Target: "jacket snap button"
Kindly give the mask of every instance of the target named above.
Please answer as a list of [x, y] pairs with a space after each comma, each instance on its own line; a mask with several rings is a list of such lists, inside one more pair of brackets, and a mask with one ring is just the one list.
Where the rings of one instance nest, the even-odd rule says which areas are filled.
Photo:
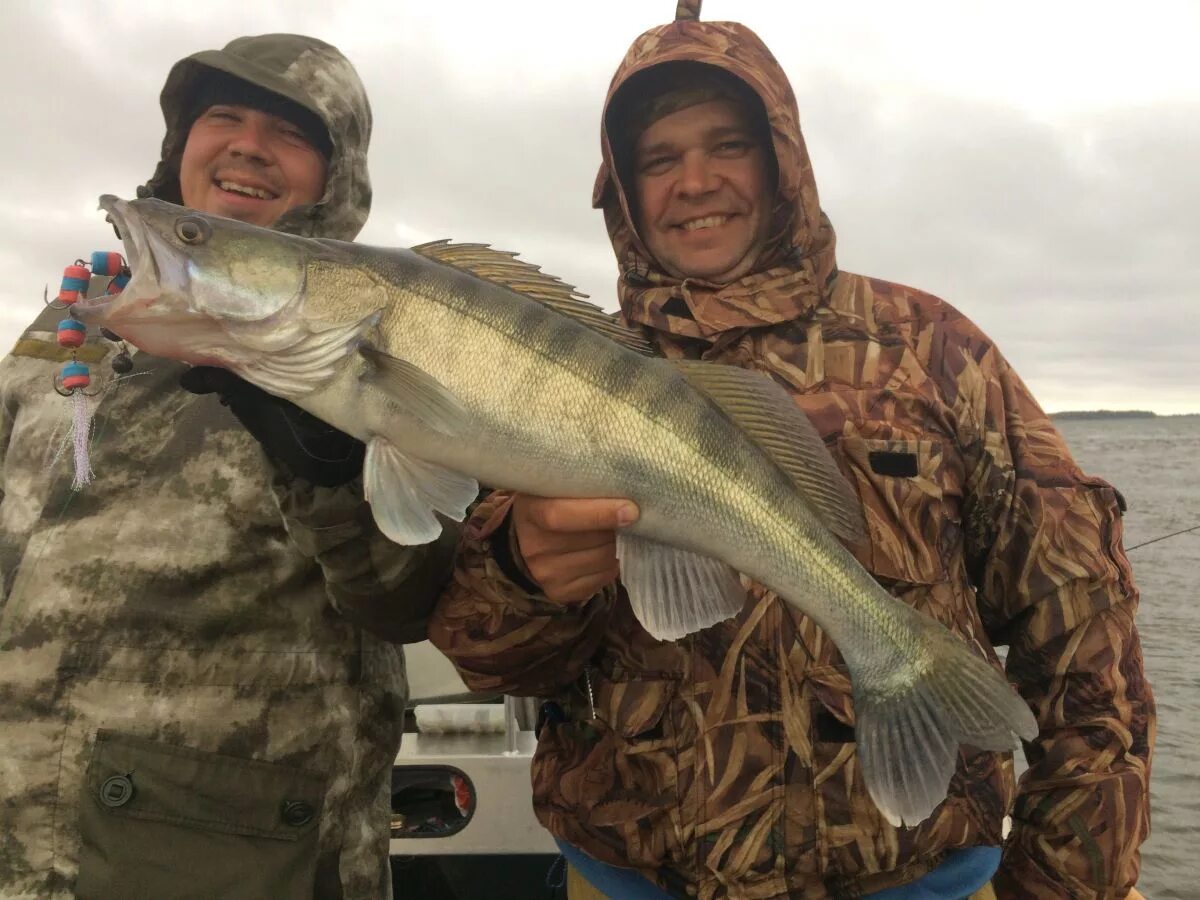
[[309, 823], [314, 817], [315, 811], [311, 803], [301, 800], [285, 800], [282, 805], [281, 814], [283, 822], [288, 825], [298, 827]]
[[134, 794], [134, 787], [130, 777], [122, 775], [108, 777], [103, 783], [99, 793], [101, 802], [111, 808], [121, 807], [130, 801]]

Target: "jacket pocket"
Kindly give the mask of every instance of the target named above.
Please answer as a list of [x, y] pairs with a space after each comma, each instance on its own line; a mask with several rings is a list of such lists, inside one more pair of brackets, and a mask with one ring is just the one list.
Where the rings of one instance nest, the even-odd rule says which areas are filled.
[[227, 900], [313, 898], [318, 831], [325, 786], [322, 777], [283, 765], [194, 750], [104, 730], [98, 731], [81, 801], [80, 828], [82, 842], [76, 896], [82, 900], [105, 898], [223, 898]]
[[597, 715], [611, 727], [613, 731], [628, 740], [657, 740], [663, 737], [663, 721], [670, 704], [678, 689], [678, 681], [657, 679], [619, 682], [602, 681], [597, 690]]
[[926, 440], [886, 440], [845, 437], [840, 440], [841, 451], [863, 506], [869, 537], [869, 545], [852, 549], [866, 568], [880, 578], [918, 584], [941, 583], [948, 579], [947, 557], [950, 514], [944, 495], [944, 460], [941, 442]]

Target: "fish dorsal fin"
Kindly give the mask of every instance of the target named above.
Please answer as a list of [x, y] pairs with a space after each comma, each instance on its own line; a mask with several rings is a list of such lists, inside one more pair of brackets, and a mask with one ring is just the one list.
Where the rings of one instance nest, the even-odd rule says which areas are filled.
[[691, 385], [714, 401], [788, 476], [830, 531], [853, 545], [865, 538], [865, 526], [860, 503], [812, 423], [782, 387], [766, 375], [739, 367], [692, 360], [672, 360], [673, 364]]
[[598, 332], [632, 350], [647, 355], [654, 355], [653, 347], [640, 333], [626, 326], [589, 301], [572, 286], [544, 272], [536, 265], [517, 259], [515, 253], [497, 250], [483, 244], [456, 244], [444, 239], [415, 246], [412, 251], [431, 260], [450, 266], [519, 293]]

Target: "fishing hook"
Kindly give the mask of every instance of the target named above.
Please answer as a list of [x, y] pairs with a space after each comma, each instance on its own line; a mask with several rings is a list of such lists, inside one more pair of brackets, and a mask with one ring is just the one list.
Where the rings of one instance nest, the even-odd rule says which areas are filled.
[[57, 297], [52, 302], [48, 297], [48, 282], [44, 288], [43, 301], [45, 306], [55, 309], [65, 309], [69, 308], [69, 304], [59, 302]]
[[89, 398], [94, 397], [103, 392], [104, 388], [98, 384], [91, 390], [80, 388], [64, 388], [61, 383], [61, 373], [56, 373], [53, 379], [54, 390], [61, 396], [65, 397], [69, 397], [76, 393], [80, 393]]

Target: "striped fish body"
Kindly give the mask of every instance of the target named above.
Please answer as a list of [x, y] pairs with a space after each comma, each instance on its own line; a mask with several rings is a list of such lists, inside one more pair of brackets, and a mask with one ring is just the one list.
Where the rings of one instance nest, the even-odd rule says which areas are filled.
[[118, 298], [84, 306], [81, 315], [158, 354], [227, 368], [367, 443], [364, 488], [381, 530], [398, 543], [422, 543], [438, 536], [441, 515], [461, 519], [482, 483], [542, 496], [631, 498], [640, 506], [640, 520], [617, 535], [623, 585], [639, 619], [656, 638], [676, 639], [738, 613], [746, 599], [739, 572], [765, 585], [824, 627], [843, 653], [853, 681], [859, 758], [871, 796], [891, 821], [916, 824], [944, 798], [961, 743], [998, 750], [1037, 732], [1032, 715], [999, 674], [944, 628], [888, 595], [840, 542], [864, 539], [859, 505], [814, 429], [783, 390], [762, 374], [707, 363], [668, 361], [651, 355], [644, 341], [578, 298], [568, 286], [507, 255], [480, 246], [437, 243], [406, 251], [294, 237], [181, 209], [160, 201], [103, 200], [122, 233], [135, 277]]

